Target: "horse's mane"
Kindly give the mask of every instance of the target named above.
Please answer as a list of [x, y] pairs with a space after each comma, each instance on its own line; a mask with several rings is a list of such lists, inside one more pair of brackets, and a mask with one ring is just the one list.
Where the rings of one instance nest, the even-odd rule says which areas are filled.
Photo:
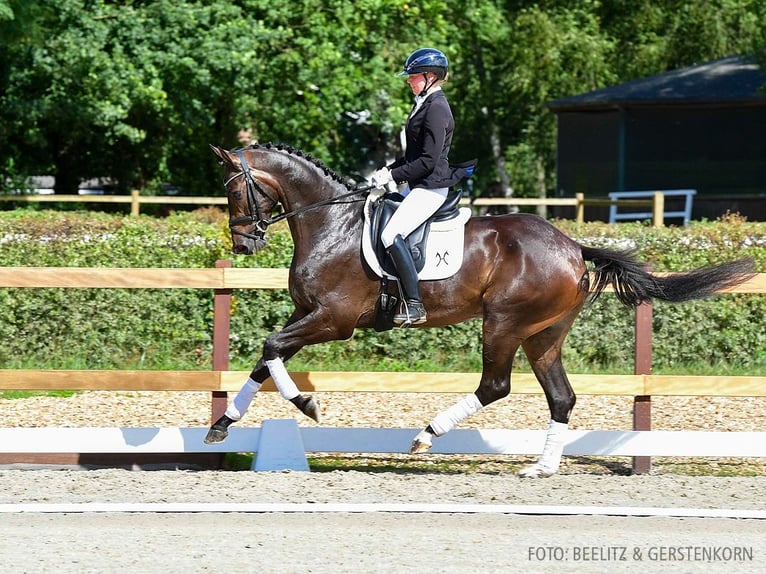
[[304, 159], [322, 171], [324, 175], [335, 181], [340, 183], [350, 190], [353, 186], [353, 182], [348, 179], [343, 177], [329, 167], [320, 160], [302, 151], [287, 144], [267, 142], [262, 144], [258, 143], [251, 144], [248, 149], [259, 149], [284, 151], [291, 155]]

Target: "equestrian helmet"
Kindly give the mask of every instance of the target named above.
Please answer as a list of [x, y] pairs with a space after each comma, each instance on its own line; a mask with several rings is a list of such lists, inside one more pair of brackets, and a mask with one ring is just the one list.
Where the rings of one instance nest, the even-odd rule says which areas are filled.
[[445, 80], [448, 70], [448, 59], [444, 53], [434, 48], [420, 48], [412, 53], [406, 60], [403, 71], [398, 74], [401, 76], [431, 72], [435, 73], [438, 80]]

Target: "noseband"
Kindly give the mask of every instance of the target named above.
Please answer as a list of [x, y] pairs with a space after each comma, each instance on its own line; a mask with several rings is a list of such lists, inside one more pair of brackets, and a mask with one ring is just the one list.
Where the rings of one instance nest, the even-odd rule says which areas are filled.
[[[327, 199], [289, 212], [285, 212], [274, 217], [268, 217], [263, 214], [258, 202], [256, 193], [271, 201], [273, 205], [280, 203], [278, 199], [270, 196], [253, 175], [242, 150], [235, 150], [243, 170], [236, 173], [224, 182], [224, 187], [228, 190], [228, 186], [233, 180], [244, 176], [245, 182], [248, 211], [246, 215], [229, 219], [229, 227], [232, 234], [239, 235], [258, 242], [263, 242], [268, 226], [282, 220], [321, 206], [337, 203], [344, 199], [357, 194], [370, 192], [375, 186], [369, 186], [358, 188], [340, 196]], [[248, 233], [234, 228], [245, 224], [255, 226], [257, 233]]]

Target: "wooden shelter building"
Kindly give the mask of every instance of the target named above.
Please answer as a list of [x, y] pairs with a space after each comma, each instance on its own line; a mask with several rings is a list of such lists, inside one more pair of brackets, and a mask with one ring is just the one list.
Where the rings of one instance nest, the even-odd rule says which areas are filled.
[[[557, 197], [572, 197], [578, 191], [589, 197], [604, 197], [613, 191], [646, 191], [680, 189], [696, 189], [692, 219], [714, 219], [727, 211], [738, 212], [753, 220], [766, 221], [766, 77], [755, 62], [743, 57], [733, 56], [553, 101], [547, 106], [558, 118]], [[587, 219], [605, 219], [602, 213], [593, 218], [586, 213]]]

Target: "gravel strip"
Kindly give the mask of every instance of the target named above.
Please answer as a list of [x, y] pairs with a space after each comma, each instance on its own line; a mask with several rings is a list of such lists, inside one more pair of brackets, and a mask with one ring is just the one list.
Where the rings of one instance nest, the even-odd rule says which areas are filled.
[[[208, 426], [210, 422], [210, 393], [160, 391], [140, 392], [89, 391], [66, 397], [36, 396], [24, 399], [0, 401], [0, 412], [6, 427], [89, 426], [139, 427], [144, 426]], [[425, 426], [435, 414], [453, 404], [460, 395], [436, 393], [315, 393], [322, 406], [322, 426], [404, 428]], [[766, 397], [721, 398], [717, 397], [654, 397], [652, 418], [654, 430], [766, 431]], [[513, 395], [484, 409], [464, 422], [460, 428], [479, 428], [544, 429], [550, 418], [543, 395]], [[632, 397], [608, 396], [580, 396], [574, 410], [570, 429], [626, 430], [632, 428]], [[238, 425], [258, 427], [265, 418], [297, 418], [299, 425], [315, 425], [275, 392], [263, 392], [257, 396], [245, 418]]]

